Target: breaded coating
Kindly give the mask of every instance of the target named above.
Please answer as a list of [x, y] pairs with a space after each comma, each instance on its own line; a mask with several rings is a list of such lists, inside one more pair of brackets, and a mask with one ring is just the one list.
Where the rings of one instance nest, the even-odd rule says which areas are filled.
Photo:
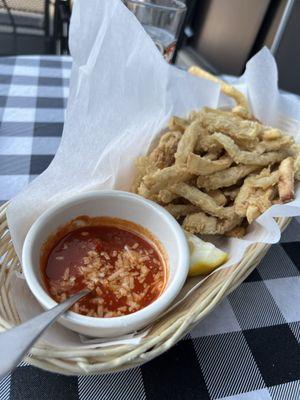
[[194, 176], [190, 173], [189, 173], [185, 167], [179, 167], [176, 165], [172, 165], [172, 166], [165, 168], [161, 170], [158, 170], [152, 174], [147, 175], [143, 178], [143, 182], [149, 189], [153, 193], [157, 193], [161, 190], [165, 188], [178, 182], [182, 182], [190, 179]]
[[213, 199], [219, 206], [223, 206], [226, 205], [227, 201], [227, 199], [225, 195], [223, 194], [221, 190], [213, 190], [206, 193], [208, 194], [208, 195], [213, 198]]
[[209, 175], [205, 177], [199, 176], [197, 180], [197, 186], [201, 188], [205, 188], [207, 190], [213, 190], [225, 187], [229, 187], [238, 183], [241, 179], [245, 177], [255, 170], [260, 169], [260, 167], [255, 165], [239, 165], [230, 168], [226, 170], [217, 172], [213, 174]]
[[264, 140], [257, 144], [257, 145], [254, 149], [255, 153], [262, 154], [266, 152], [277, 151], [281, 150], [282, 149], [290, 147], [294, 142], [293, 138], [289, 136], [284, 136], [280, 138], [272, 140]]
[[262, 132], [261, 137], [262, 139], [267, 141], [269, 140], [273, 141], [272, 140], [280, 139], [282, 137], [283, 133], [282, 131], [276, 128], [268, 127], [264, 127], [264, 128]]
[[229, 200], [234, 200], [236, 197], [240, 189], [240, 187], [238, 187], [232, 186], [234, 187], [224, 188], [223, 190], [223, 194], [226, 196], [224, 197], [231, 199]]
[[[199, 134], [195, 147], [195, 151], [198, 152], [207, 152], [219, 155], [222, 151], [223, 149], [222, 145], [217, 142], [212, 138], [211, 134], [207, 132], [204, 128], [200, 128], [202, 129], [199, 129]], [[198, 123], [201, 124], [201, 122]]]
[[229, 231], [225, 233], [225, 237], [243, 238], [247, 232], [247, 228], [244, 226], [236, 226], [236, 227]]
[[269, 169], [263, 169], [259, 175], [260, 176], [249, 177], [249, 182], [251, 182], [251, 185], [255, 188], [268, 189], [266, 188], [274, 186], [278, 183], [279, 179], [279, 172], [275, 171], [271, 173]]
[[286, 157], [286, 153], [282, 152], [270, 152], [261, 154], [254, 152], [246, 151], [242, 150], [236, 145], [232, 139], [225, 135], [221, 133], [214, 133], [212, 136], [218, 143], [222, 145], [229, 155], [237, 164], [254, 165], [265, 166], [273, 164], [280, 161]]
[[242, 218], [236, 215], [232, 218], [228, 219], [219, 219], [215, 217], [206, 215], [204, 212], [200, 212], [196, 213], [187, 215], [182, 224], [183, 228], [188, 231], [195, 234], [202, 234], [213, 235], [224, 234], [242, 223]]
[[222, 92], [229, 97], [233, 98], [237, 105], [236, 109], [234, 110], [237, 114], [242, 116], [244, 118], [251, 118], [251, 112], [246, 97], [238, 90], [232, 86], [226, 83], [220, 79], [199, 67], [197, 66], [191, 66], [188, 71], [192, 74], [212, 81], [220, 84]]
[[212, 197], [196, 188], [185, 183], [179, 183], [170, 187], [170, 190], [177, 195], [186, 199], [191, 203], [197, 206], [202, 210], [208, 214], [221, 218], [232, 218], [235, 213], [233, 207], [222, 207], [217, 204]]
[[150, 163], [160, 169], [170, 166], [174, 163], [175, 159], [175, 154], [177, 150], [178, 144], [183, 134], [179, 131], [171, 131], [164, 134], [161, 138], [157, 147], [150, 153], [149, 158]]
[[182, 134], [189, 125], [191, 123], [187, 120], [186, 119], [174, 116], [169, 120], [168, 127], [171, 131], [180, 131]]
[[300, 145], [294, 143], [294, 137], [279, 129], [264, 125], [252, 115], [246, 98], [242, 93], [197, 67], [190, 70], [197, 75], [220, 83], [222, 92], [232, 97], [237, 103], [233, 109], [214, 109], [205, 107], [200, 110], [192, 111], [184, 118], [175, 116], [171, 118], [168, 125], [169, 131], [163, 134], [157, 144], [148, 156], [141, 157], [136, 161], [137, 173], [133, 186], [135, 192], [164, 206], [189, 232], [207, 234], [224, 234], [231, 237], [241, 237], [245, 234], [248, 225], [274, 204], [281, 204], [294, 199], [294, 180], [300, 180]]
[[133, 192], [138, 193], [138, 188], [141, 184], [143, 177], [156, 171], [157, 167], [152, 163], [150, 161], [148, 156], [139, 156], [135, 161], [135, 165], [137, 169], [137, 173], [132, 184], [132, 190]]
[[137, 193], [142, 196], [148, 199], [153, 201], [158, 202], [158, 198], [157, 194], [151, 192], [143, 182], [138, 186]]
[[192, 122], [190, 126], [186, 129], [181, 138], [178, 144], [177, 150], [175, 156], [175, 164], [179, 166], [184, 165], [186, 164], [187, 158], [190, 153], [194, 151], [198, 138], [199, 133], [199, 129], [201, 129], [201, 121], [199, 120], [195, 120], [197, 121]]
[[185, 216], [189, 214], [198, 212], [200, 211], [199, 207], [196, 206], [191, 204], [168, 204], [165, 208], [167, 211], [177, 219], [183, 216]]
[[187, 170], [195, 175], [204, 176], [229, 168], [233, 161], [229, 156], [223, 156], [216, 160], [210, 160], [206, 158], [200, 156], [193, 153], [189, 153], [187, 160]]
[[234, 140], [251, 148], [258, 142], [259, 135], [263, 128], [263, 126], [258, 123], [254, 121], [248, 120], [243, 120], [232, 114], [222, 110], [215, 110], [206, 108], [207, 112], [203, 114], [202, 121], [202, 126], [207, 129], [209, 133], [219, 132], [225, 134], [234, 139]]
[[282, 161], [279, 167], [279, 178], [278, 187], [279, 197], [282, 203], [285, 203], [290, 201], [294, 199], [294, 161], [292, 157], [288, 157]]
[[[267, 170], [263, 170], [260, 175], [256, 176], [251, 176], [246, 179], [239, 192], [236, 198], [234, 204], [235, 213], [242, 217], [246, 217], [248, 222], [250, 223], [270, 207], [271, 207], [273, 198], [274, 198], [276, 191], [273, 185], [268, 187], [265, 185], [261, 187], [256, 187], [255, 184], [256, 180], [263, 179], [267, 180], [266, 171]], [[269, 173], [271, 183], [273, 183], [272, 178], [274, 174]]]
[[159, 202], [164, 203], [162, 204], [167, 204], [171, 202], [177, 198], [178, 196], [170, 191], [171, 190], [165, 189], [161, 189], [163, 190], [160, 190], [157, 196]]

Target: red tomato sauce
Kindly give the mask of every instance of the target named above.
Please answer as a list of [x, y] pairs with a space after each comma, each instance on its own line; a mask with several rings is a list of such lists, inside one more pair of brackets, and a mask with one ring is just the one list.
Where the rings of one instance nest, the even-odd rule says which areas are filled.
[[[92, 292], [80, 300], [73, 306], [72, 310], [78, 313], [94, 317], [117, 317], [135, 312], [147, 306], [159, 297], [165, 287], [167, 275], [166, 259], [163, 254], [162, 245], [150, 234], [145, 237], [145, 229], [133, 223], [113, 218], [91, 218], [84, 216], [70, 222], [49, 238], [43, 247], [41, 258], [41, 269], [46, 289], [54, 300], [61, 302], [73, 294], [85, 288], [89, 288]], [[78, 221], [84, 221], [85, 226], [78, 228]]]

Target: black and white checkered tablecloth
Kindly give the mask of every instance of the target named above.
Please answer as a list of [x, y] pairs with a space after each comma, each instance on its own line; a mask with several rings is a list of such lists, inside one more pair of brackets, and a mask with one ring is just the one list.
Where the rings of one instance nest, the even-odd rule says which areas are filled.
[[[45, 372], [30, 366], [21, 366], [11, 375], [0, 381], [0, 400], [74, 400], [132, 399], [163, 400], [221, 399], [232, 400], [300, 400], [300, 251], [297, 237], [300, 242], [300, 225], [295, 219], [285, 233], [286, 243], [272, 247], [256, 271], [185, 338], [171, 350], [140, 368], [113, 374], [94, 376], [65, 377]], [[62, 130], [68, 89], [71, 61], [69, 57], [37, 57], [0, 58], [0, 202], [4, 202], [16, 194], [31, 180], [47, 167], [58, 147]]]

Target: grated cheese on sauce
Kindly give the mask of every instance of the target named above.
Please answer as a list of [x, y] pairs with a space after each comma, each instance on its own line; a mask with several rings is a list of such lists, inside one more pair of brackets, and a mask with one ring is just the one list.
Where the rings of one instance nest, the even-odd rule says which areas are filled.
[[88, 287], [92, 292], [73, 306], [72, 310], [77, 313], [93, 317], [104, 318], [117, 317], [135, 312], [147, 306], [157, 299], [164, 289], [165, 285], [167, 272], [164, 258], [150, 241], [134, 232], [113, 226], [85, 226], [74, 230], [59, 239], [48, 252], [44, 265], [41, 266], [44, 272], [45, 284], [50, 294], [56, 301], [61, 302], [78, 291]]

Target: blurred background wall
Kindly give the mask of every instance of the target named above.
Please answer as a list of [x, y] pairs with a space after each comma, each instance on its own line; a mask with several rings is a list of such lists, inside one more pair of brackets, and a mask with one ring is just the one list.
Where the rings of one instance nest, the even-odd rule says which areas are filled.
[[[268, 46], [272, 51], [278, 63], [281, 88], [300, 94], [300, 0], [185, 0], [188, 10], [184, 26], [179, 39], [176, 63], [181, 66], [185, 67], [192, 64], [199, 64], [213, 72], [239, 75], [243, 72], [247, 60], [263, 46]], [[0, 0], [0, 55], [29, 54], [68, 54], [68, 30], [72, 6], [72, 2], [68, 0]]]
[[265, 45], [271, 49], [278, 63], [281, 88], [295, 92], [300, 93], [300, 0], [186, 0], [189, 10], [186, 26], [182, 34], [181, 51], [179, 55], [183, 63], [199, 63], [207, 66], [216, 72], [239, 75], [243, 72], [247, 60]]

